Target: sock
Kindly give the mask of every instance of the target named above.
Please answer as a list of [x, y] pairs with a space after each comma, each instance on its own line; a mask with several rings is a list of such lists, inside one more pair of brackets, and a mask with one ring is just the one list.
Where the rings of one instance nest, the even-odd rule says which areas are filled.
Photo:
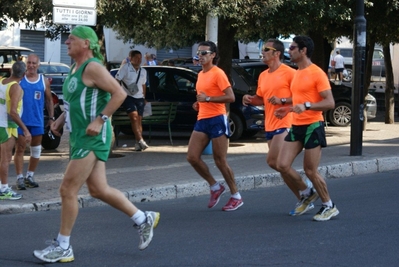
[[17, 175], [17, 179], [24, 178], [22, 173]]
[[144, 223], [146, 220], [146, 216], [144, 212], [140, 210], [139, 210], [130, 218], [134, 221], [136, 225], [140, 225]]
[[217, 181], [214, 185], [210, 186], [211, 191], [215, 191], [220, 190], [220, 185]]
[[27, 171], [26, 177], [30, 176], [33, 177], [34, 176], [34, 172], [30, 171]]
[[327, 202], [323, 202], [322, 205], [330, 207], [334, 206], [333, 205], [331, 199]]
[[61, 248], [63, 248], [65, 250], [69, 248], [70, 242], [69, 244], [70, 236], [66, 236], [62, 235], [59, 233], [57, 239], [58, 242]]
[[0, 192], [1, 190], [1, 192], [5, 192], [6, 189], [8, 189], [8, 184], [1, 184]]
[[308, 196], [310, 193], [311, 187], [307, 187], [305, 190], [301, 191], [300, 190], [300, 195], [303, 196]]
[[241, 199], [241, 196], [239, 192], [235, 192], [237, 193], [231, 195], [231, 197], [237, 199]]

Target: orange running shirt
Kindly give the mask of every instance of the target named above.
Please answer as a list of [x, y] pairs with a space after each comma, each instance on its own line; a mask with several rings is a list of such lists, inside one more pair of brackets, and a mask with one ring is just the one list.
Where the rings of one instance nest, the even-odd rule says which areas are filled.
[[292, 121], [292, 113], [288, 113], [287, 116], [280, 120], [274, 115], [274, 111], [278, 108], [282, 107], [284, 105], [274, 105], [268, 102], [268, 99], [274, 96], [280, 98], [287, 98], [291, 97], [291, 93], [290, 86], [296, 70], [282, 63], [279, 68], [273, 72], [269, 74], [269, 69], [265, 70], [259, 75], [257, 92], [256, 91], [257, 96], [263, 98], [265, 109], [265, 131], [273, 131], [282, 128], [290, 128]]
[[[323, 100], [319, 93], [326, 90], [332, 90], [326, 73], [320, 68], [316, 64], [312, 64], [306, 68], [301, 70], [297, 70], [291, 83], [291, 87], [293, 106], [299, 104], [303, 104], [306, 102], [315, 103]], [[322, 111], [307, 110], [299, 114], [293, 112], [293, 119], [292, 124], [297, 126], [304, 125], [308, 125], [318, 121], [324, 121]]]
[[[204, 92], [206, 95], [211, 97], [224, 95], [223, 91], [231, 86], [229, 81], [226, 75], [223, 70], [216, 66], [213, 66], [210, 70], [206, 72], [200, 71], [198, 75], [198, 79], [196, 85], [197, 94]], [[226, 114], [226, 108], [225, 103], [203, 102], [199, 102], [199, 110], [197, 118], [198, 120], [203, 119], [210, 118]]]

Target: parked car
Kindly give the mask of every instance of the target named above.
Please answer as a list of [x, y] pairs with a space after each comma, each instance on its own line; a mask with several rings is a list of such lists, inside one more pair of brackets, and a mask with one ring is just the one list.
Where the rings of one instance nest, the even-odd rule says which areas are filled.
[[[336, 51], [339, 50], [341, 55], [344, 57], [344, 61], [345, 69], [347, 70], [347, 74], [344, 78], [343, 80], [347, 82], [352, 82], [353, 74], [353, 48], [336, 48], [332, 51], [331, 55], [334, 56], [336, 55]], [[385, 77], [385, 68], [384, 57], [382, 49], [378, 48], [374, 49], [372, 64], [372, 76], [377, 77]]]
[[[196, 101], [196, 84], [198, 72], [186, 68], [166, 66], [143, 66], [147, 71], [148, 76], [147, 79], [148, 86], [146, 94], [147, 101], [178, 102], [177, 113], [176, 117], [171, 126], [175, 128], [183, 128], [192, 129], [197, 119], [197, 112], [192, 108], [192, 104]], [[234, 67], [235, 73], [232, 87], [236, 98], [235, 102], [230, 104], [230, 110], [229, 123], [232, 134], [231, 139], [233, 141], [238, 139], [243, 135], [249, 136], [255, 134], [260, 130], [264, 128], [264, 110], [263, 106], [248, 106], [246, 107], [242, 105], [242, 100], [243, 94], [256, 91], [256, 84], [251, 76], [241, 67], [237, 65]], [[110, 71], [114, 77], [118, 70], [115, 69]], [[130, 130], [126, 129], [123, 132]]]
[[162, 61], [160, 65], [166, 66], [170, 66], [171, 64], [169, 63], [172, 63], [173, 66], [179, 66], [188, 65], [192, 64], [192, 58], [190, 57], [178, 57], [180, 58], [175, 58], [165, 59]]
[[49, 79], [50, 83], [51, 90], [55, 92], [57, 95], [59, 99], [60, 104], [62, 105], [63, 103], [63, 95], [62, 90], [63, 84], [69, 72], [70, 68], [68, 65], [62, 63], [52, 62], [41, 62], [39, 67], [38, 72], [43, 74], [45, 77]]
[[[351, 97], [352, 95], [352, 85], [349, 83], [342, 83], [340, 86], [330, 81], [335, 103], [335, 108], [331, 110], [327, 111], [326, 116], [329, 123], [334, 126], [349, 126], [351, 121], [352, 115]], [[365, 107], [368, 120], [372, 119], [376, 117], [377, 107], [377, 102], [375, 98], [371, 94], [367, 94], [365, 98], [366, 105]]]
[[[335, 102], [335, 108], [331, 110], [326, 113], [326, 119], [328, 123], [334, 126], [346, 126], [350, 125], [351, 117], [351, 102], [352, 88], [350, 83], [345, 83], [338, 85], [330, 81], [330, 84], [334, 98]], [[259, 74], [267, 68], [267, 65], [262, 62], [253, 62], [249, 63], [239, 63], [246, 71], [252, 75], [257, 82]], [[370, 94], [365, 97], [366, 105], [367, 119], [369, 120], [376, 117], [377, 107], [377, 103], [375, 98]]]

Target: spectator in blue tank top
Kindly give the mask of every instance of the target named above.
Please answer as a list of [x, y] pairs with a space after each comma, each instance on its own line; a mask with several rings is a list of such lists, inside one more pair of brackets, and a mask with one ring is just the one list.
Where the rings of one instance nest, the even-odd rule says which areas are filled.
[[43, 112], [45, 103], [49, 116], [49, 124], [55, 120], [51, 91], [50, 86], [50, 82], [42, 74], [38, 74], [38, 70], [40, 62], [40, 58], [35, 54], [29, 54], [26, 61], [27, 69], [25, 75], [21, 81], [20, 85], [24, 92], [23, 97], [22, 120], [32, 135], [32, 139], [30, 147], [30, 158], [26, 175], [24, 178], [23, 173], [23, 158], [26, 147], [26, 142], [25, 137], [21, 129], [18, 127], [18, 137], [15, 151], [14, 160], [17, 177], [16, 188], [19, 190], [26, 190], [26, 187], [31, 188], [35, 188], [39, 186], [37, 182], [33, 178], [35, 170], [38, 165], [41, 153], [41, 148], [42, 136], [44, 133], [44, 116]]

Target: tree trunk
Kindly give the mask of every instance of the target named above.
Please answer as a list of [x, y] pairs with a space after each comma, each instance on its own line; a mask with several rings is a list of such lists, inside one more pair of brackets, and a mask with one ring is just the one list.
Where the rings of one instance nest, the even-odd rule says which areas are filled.
[[226, 75], [228, 76], [231, 82], [231, 75], [232, 61], [233, 51], [234, 37], [237, 31], [237, 28], [232, 28], [231, 23], [222, 18], [219, 18], [218, 29], [218, 47], [220, 59], [219, 60], [218, 66], [225, 71]]
[[389, 44], [384, 44], [383, 47], [384, 58], [385, 66], [386, 80], [385, 85], [385, 123], [388, 124], [393, 124], [394, 122], [394, 110], [395, 105], [394, 98], [394, 83], [393, 70], [391, 57]]

